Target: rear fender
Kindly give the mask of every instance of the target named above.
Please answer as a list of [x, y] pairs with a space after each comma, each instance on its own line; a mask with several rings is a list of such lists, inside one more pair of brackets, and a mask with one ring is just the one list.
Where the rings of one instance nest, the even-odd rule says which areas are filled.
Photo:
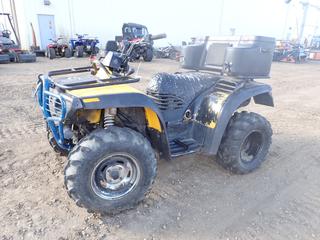
[[271, 86], [253, 81], [251, 81], [241, 84], [233, 90], [223, 91], [219, 87], [215, 87], [211, 92], [207, 93], [198, 103], [193, 110], [195, 122], [207, 127], [205, 129], [202, 152], [207, 155], [215, 155], [218, 150], [224, 133], [230, 119], [235, 111], [240, 107], [242, 107], [248, 104], [251, 98], [253, 98], [255, 103], [270, 106], [274, 106], [271, 91]]

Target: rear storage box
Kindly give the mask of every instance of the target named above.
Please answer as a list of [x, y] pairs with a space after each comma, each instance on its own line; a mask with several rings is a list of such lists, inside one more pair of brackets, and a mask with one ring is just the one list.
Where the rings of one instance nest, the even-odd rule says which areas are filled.
[[187, 69], [216, 71], [225, 74], [239, 78], [268, 78], [269, 76], [272, 60], [273, 53], [275, 46], [275, 38], [256, 36], [254, 37], [246, 37], [223, 39], [210, 39], [204, 43], [206, 47], [199, 48], [200, 45], [194, 45], [186, 46], [183, 52], [183, 58], [182, 67]]
[[205, 53], [206, 45], [205, 43], [201, 43], [203, 44], [192, 45], [186, 46], [182, 48], [182, 67], [186, 69], [188, 69], [199, 70], [201, 67], [201, 60], [203, 56], [201, 56]]

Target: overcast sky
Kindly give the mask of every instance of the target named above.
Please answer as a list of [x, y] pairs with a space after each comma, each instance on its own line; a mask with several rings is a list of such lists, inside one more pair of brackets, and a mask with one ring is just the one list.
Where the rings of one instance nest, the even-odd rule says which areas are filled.
[[[310, 3], [320, 6], [320, 0], [292, 0], [290, 4], [285, 4], [285, 0], [169, 0], [67, 0], [52, 0], [52, 5], [60, 6], [65, 6], [67, 11], [74, 21], [69, 20], [64, 24], [57, 24], [57, 34], [68, 33], [66, 26], [71, 26], [71, 35], [78, 33], [86, 33], [92, 36], [97, 36], [103, 44], [108, 40], [113, 39], [115, 35], [120, 35], [123, 22], [131, 22], [140, 23], [146, 25], [152, 34], [167, 33], [167, 39], [156, 41], [156, 45], [167, 45], [168, 42], [175, 44], [180, 44], [182, 40], [189, 41], [191, 37], [199, 37], [221, 35], [230, 35], [230, 28], [234, 28], [236, 35], [261, 35], [274, 37], [278, 39], [285, 39], [288, 35], [288, 30], [291, 26], [291, 38], [297, 38], [302, 18], [302, 6], [299, 1], [310, 1]], [[310, 6], [305, 31], [305, 36], [310, 37], [315, 33], [320, 34], [319, 29], [315, 27], [320, 24], [320, 11]], [[56, 22], [64, 17], [58, 14], [65, 14], [65, 11], [55, 12]], [[23, 0], [26, 1], [41, 1], [39, 0]]]
[[[297, 28], [301, 25], [302, 7], [298, 0], [293, 0], [289, 5], [285, 4], [284, 0], [196, 0], [192, 1], [174, 0], [158, 0], [154, 1], [148, 0], [123, 1], [113, 0], [95, 0], [96, 5], [106, 7], [94, 7], [95, 11], [92, 14], [100, 16], [100, 20], [105, 22], [107, 28], [94, 31], [107, 32], [114, 35], [121, 33], [121, 27], [123, 22], [134, 22], [144, 24], [149, 28], [149, 32], [155, 34], [164, 32], [167, 33], [168, 38], [159, 43], [166, 44], [168, 41], [174, 43], [179, 43], [183, 40], [189, 41], [190, 37], [194, 36], [217, 35], [226, 35], [230, 34], [230, 28], [236, 28], [236, 35], [248, 34], [272, 36], [278, 38], [285, 38], [289, 27], [293, 27], [293, 35], [297, 34]], [[84, 1], [76, 0], [74, 4], [82, 5], [83, 12], [80, 11], [74, 12], [76, 23], [75, 29], [77, 29], [77, 24], [81, 24], [78, 19], [83, 19], [84, 13], [93, 6], [88, 6], [88, 1]], [[309, 12], [310, 31], [313, 31], [320, 12], [311, 8]], [[320, 5], [320, 1], [316, 0], [309, 0], [312, 2]], [[92, 28], [88, 25], [87, 28], [89, 33]]]

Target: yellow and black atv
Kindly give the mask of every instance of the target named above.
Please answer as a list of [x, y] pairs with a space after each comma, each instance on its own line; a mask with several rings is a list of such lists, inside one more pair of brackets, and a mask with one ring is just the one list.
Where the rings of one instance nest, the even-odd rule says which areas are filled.
[[36, 94], [48, 127], [48, 138], [51, 145], [55, 150], [63, 154], [68, 154], [68, 161], [65, 168], [65, 185], [70, 196], [78, 206], [84, 207], [93, 212], [114, 213], [132, 207], [144, 198], [155, 178], [157, 169], [157, 158], [170, 159], [187, 154], [198, 153], [212, 156], [217, 155], [218, 162], [224, 167], [236, 173], [245, 174], [259, 167], [266, 157], [271, 143], [272, 130], [268, 121], [260, 115], [243, 111], [239, 112], [239, 108], [247, 105], [252, 98], [255, 103], [273, 106], [273, 100], [270, 86], [254, 81], [253, 78], [265, 78], [269, 75], [274, 47], [274, 38], [256, 37], [231, 43], [224, 43], [207, 40], [201, 44], [186, 46], [184, 50], [182, 67], [191, 70], [179, 73], [158, 73], [149, 82], [146, 94], [128, 85], [140, 79], [131, 76], [134, 71], [128, 66], [128, 55], [109, 51], [103, 59], [94, 61], [91, 67], [72, 68], [50, 72], [46, 75], [39, 75]]

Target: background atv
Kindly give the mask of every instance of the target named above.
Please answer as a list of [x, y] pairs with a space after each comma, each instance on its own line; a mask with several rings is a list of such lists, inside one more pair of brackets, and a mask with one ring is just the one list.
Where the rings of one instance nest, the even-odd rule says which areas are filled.
[[273, 57], [273, 61], [289, 62], [294, 63], [301, 63], [306, 61], [308, 55], [303, 46], [299, 44], [293, 44], [287, 41], [277, 41], [277, 46], [274, 52]]
[[10, 30], [4, 30], [1, 32], [0, 39], [0, 63], [17, 62], [35, 62], [36, 60], [36, 55], [32, 54], [27, 51], [21, 49], [19, 45], [17, 44], [10, 38], [11, 32]]
[[181, 49], [178, 49], [178, 47], [174, 46], [173, 45], [169, 43], [169, 46], [163, 47], [158, 48], [154, 49], [154, 56], [157, 58], [168, 58], [174, 60], [179, 60], [179, 57], [181, 53]]
[[53, 43], [48, 44], [46, 52], [47, 57], [51, 59], [53, 59], [57, 57], [63, 57], [70, 58], [72, 55], [71, 50], [66, 39], [61, 37], [62, 38], [57, 38], [56, 40], [50, 39], [52, 42]]
[[153, 35], [149, 34], [146, 26], [138, 24], [132, 23], [124, 23], [122, 29], [122, 36], [117, 36], [115, 41], [108, 41], [106, 45], [106, 51], [118, 51], [127, 54], [128, 50], [130, 49], [131, 45], [135, 46], [130, 53], [129, 57], [132, 61], [140, 59], [141, 57], [148, 62], [152, 61], [153, 57], [153, 40], [161, 39], [166, 37], [166, 34]]
[[83, 57], [84, 52], [85, 53], [89, 55], [96, 55], [98, 52], [99, 54], [99, 49], [97, 46], [97, 45], [99, 42], [100, 41], [96, 38], [91, 38], [87, 37], [87, 34], [83, 34], [83, 35], [76, 34], [77, 38], [78, 39], [70, 39], [70, 41], [69, 41], [72, 53], [73, 54], [77, 57]]
[[[272, 130], [269, 122], [259, 114], [246, 112], [239, 109], [248, 105], [252, 98], [256, 104], [274, 106], [270, 86], [253, 80], [255, 78], [268, 78], [274, 47], [274, 38], [255, 37], [244, 41], [238, 40], [233, 43], [221, 43], [221, 38], [217, 43], [211, 40], [198, 45], [187, 46], [183, 51], [183, 60], [182, 67], [190, 71], [179, 73], [158, 73], [150, 80], [146, 94], [130, 86], [129, 83], [138, 82], [139, 78], [131, 77], [134, 71], [128, 66], [129, 57], [134, 49], [133, 43], [125, 54], [109, 51], [104, 59], [94, 61], [92, 66], [54, 71], [39, 76], [36, 94], [48, 127], [48, 136], [51, 146], [57, 151], [63, 154], [68, 153], [68, 160], [65, 170], [65, 185], [70, 196], [78, 205], [94, 212], [114, 213], [130, 208], [143, 199], [153, 183], [157, 168], [157, 157], [168, 159], [192, 153], [198, 153], [210, 156], [217, 155], [218, 162], [224, 167], [236, 173], [245, 174], [257, 169], [265, 159], [271, 143]], [[85, 72], [92, 73], [86, 77], [76, 76]]]

